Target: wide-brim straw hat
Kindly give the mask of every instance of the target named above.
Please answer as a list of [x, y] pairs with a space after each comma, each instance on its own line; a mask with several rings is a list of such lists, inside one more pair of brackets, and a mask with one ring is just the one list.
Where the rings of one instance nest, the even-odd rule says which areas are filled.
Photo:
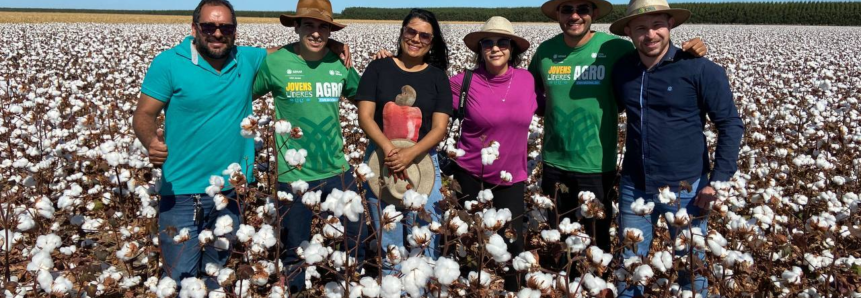
[[612, 23], [610, 27], [610, 32], [617, 35], [626, 36], [624, 29], [630, 21], [639, 16], [654, 14], [669, 14], [674, 20], [673, 28], [677, 27], [689, 19], [691, 15], [691, 11], [684, 9], [677, 9], [671, 8], [666, 0], [631, 0], [627, 8], [626, 16]]
[[281, 14], [280, 18], [281, 24], [288, 27], [295, 27], [297, 24], [297, 20], [304, 18], [309, 18], [314, 19], [328, 23], [331, 25], [330, 30], [332, 32], [340, 30], [346, 27], [346, 25], [335, 22], [333, 18], [332, 7], [330, 1], [326, 0], [298, 0], [296, 12], [294, 15]]
[[[418, 160], [410, 165], [405, 171], [408, 177], [407, 181], [401, 180], [396, 181], [385, 164], [385, 153], [379, 146], [368, 160], [368, 164], [372, 171], [380, 176], [368, 180], [369, 187], [378, 199], [382, 200], [387, 203], [395, 205], [399, 207], [403, 207], [402, 199], [407, 190], [411, 189], [420, 194], [429, 195], [435, 186], [435, 168], [431, 159], [430, 155], [426, 153], [416, 159]], [[391, 141], [396, 148], [407, 148], [415, 145], [416, 143], [410, 140], [404, 139], [395, 139]]]
[[481, 49], [479, 42], [483, 39], [490, 37], [499, 37], [510, 38], [517, 46], [521, 52], [525, 52], [530, 46], [530, 42], [515, 33], [513, 26], [509, 20], [500, 16], [493, 16], [485, 22], [480, 31], [472, 32], [466, 35], [463, 40], [467, 47], [474, 52], [479, 53]]
[[[560, 5], [564, 3], [572, 1], [573, 0], [552, 0], [544, 3], [541, 7], [541, 9], [544, 15], [553, 20], [558, 22], [557, 14], [557, 10]], [[593, 18], [596, 20], [606, 16], [611, 13], [613, 9], [613, 5], [609, 1], [599, 0], [587, 0], [596, 6], [598, 10], [598, 14]]]

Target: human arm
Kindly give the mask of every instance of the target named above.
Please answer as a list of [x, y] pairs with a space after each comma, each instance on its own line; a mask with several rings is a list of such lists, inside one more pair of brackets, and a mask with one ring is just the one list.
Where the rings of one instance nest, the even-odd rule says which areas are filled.
[[528, 69], [534, 80], [534, 85], [536, 97], [536, 101], [537, 105], [536, 115], [543, 117], [545, 113], [546, 101], [546, 96], [545, 92], [544, 83], [542, 79], [542, 75], [540, 69], [540, 57], [536, 51], [536, 54], [532, 56]]
[[702, 41], [700, 37], [696, 37], [683, 43], [681, 48], [684, 51], [691, 54], [696, 57], [703, 57], [708, 54], [708, 49], [706, 45]]
[[[737, 108], [733, 100], [733, 95], [724, 69], [714, 63], [706, 62], [699, 80], [698, 91], [704, 111], [718, 130], [718, 138], [715, 153], [714, 165], [709, 178], [709, 183], [717, 181], [729, 181], [738, 169], [737, 162], [744, 130], [744, 124], [739, 116]], [[704, 193], [714, 193], [714, 189], [709, 186], [704, 189]]]
[[404, 170], [420, 155], [428, 152], [440, 143], [444, 139], [448, 127], [449, 115], [445, 113], [434, 112], [432, 118], [432, 129], [417, 143], [410, 147], [393, 149], [392, 152], [387, 151], [386, 164], [393, 172], [399, 172]]
[[252, 85], [252, 97], [254, 101], [264, 96], [270, 92], [269, 86], [270, 79], [269, 81], [270, 73], [267, 61], [263, 61], [256, 74], [255, 79]]
[[157, 118], [165, 106], [165, 103], [142, 93], [139, 99], [138, 104], [133, 117], [133, 129], [136, 136], [146, 149], [147, 149], [150, 161], [155, 167], [161, 167], [168, 157], [168, 150], [164, 139], [163, 130], [158, 129]]
[[334, 53], [339, 56], [340, 59], [344, 65], [348, 69], [352, 69], [353, 64], [352, 62], [351, 53], [348, 45], [340, 42], [333, 39], [328, 39], [327, 48]]
[[376, 145], [382, 149], [384, 153], [388, 155], [394, 147], [393, 143], [386, 137], [379, 126], [374, 119], [374, 115], [376, 110], [376, 102], [372, 101], [358, 101], [358, 116], [359, 124], [366, 136], [372, 140]]

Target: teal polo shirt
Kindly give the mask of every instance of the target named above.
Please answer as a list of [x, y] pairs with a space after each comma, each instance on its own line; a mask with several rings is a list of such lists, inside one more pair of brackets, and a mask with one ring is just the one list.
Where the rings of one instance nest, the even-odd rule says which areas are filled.
[[[209, 185], [210, 176], [219, 175], [229, 179], [221, 173], [233, 163], [239, 163], [249, 181], [253, 181], [254, 141], [240, 136], [240, 122], [252, 112], [252, 86], [257, 71], [267, 55], [266, 49], [247, 47], [235, 47], [220, 74], [193, 48], [192, 37], [188, 36], [179, 45], [156, 56], [150, 66], [141, 88], [142, 93], [165, 103], [165, 142], [168, 148], [168, 157], [163, 166], [162, 185], [159, 191], [162, 195], [202, 194]], [[227, 182], [224, 190], [233, 188]]]

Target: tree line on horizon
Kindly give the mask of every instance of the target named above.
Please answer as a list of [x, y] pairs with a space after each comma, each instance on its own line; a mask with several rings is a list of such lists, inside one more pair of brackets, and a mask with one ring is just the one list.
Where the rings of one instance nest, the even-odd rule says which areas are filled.
[[[688, 23], [713, 24], [757, 24], [861, 26], [861, 2], [805, 1], [807, 2], [736, 2], [714, 3], [672, 3], [673, 8], [686, 8], [694, 13]], [[448, 7], [444, 8], [427, 8], [435, 13], [441, 21], [464, 21], [483, 22], [492, 16], [503, 16], [514, 22], [550, 22], [536, 7], [492, 8], [477, 8]], [[389, 20], [401, 20], [408, 12], [410, 8], [389, 8], [348, 7], [334, 17], [338, 19]], [[191, 10], [85, 10], [0, 8], [0, 11], [55, 12], [102, 13], [168, 15], [191, 15]], [[286, 12], [260, 11], [237, 11], [238, 17], [252, 17], [275, 18]], [[608, 23], [625, 16], [626, 5], [614, 5], [613, 12], [596, 23]]]

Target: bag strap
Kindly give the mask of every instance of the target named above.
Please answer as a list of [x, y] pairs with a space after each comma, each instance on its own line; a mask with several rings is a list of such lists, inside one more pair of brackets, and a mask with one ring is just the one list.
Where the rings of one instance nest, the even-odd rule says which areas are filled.
[[[468, 95], [473, 74], [473, 70], [467, 70], [465, 73], [462, 85], [461, 86], [459, 100], [459, 107], [455, 115], [455, 119], [459, 121], [459, 129], [457, 133], [454, 134], [454, 139], [456, 145], [459, 141], [463, 124], [463, 120], [465, 117], [465, 110], [466, 104], [465, 104], [468, 99]], [[454, 126], [454, 120], [450, 122], [449, 131]]]

